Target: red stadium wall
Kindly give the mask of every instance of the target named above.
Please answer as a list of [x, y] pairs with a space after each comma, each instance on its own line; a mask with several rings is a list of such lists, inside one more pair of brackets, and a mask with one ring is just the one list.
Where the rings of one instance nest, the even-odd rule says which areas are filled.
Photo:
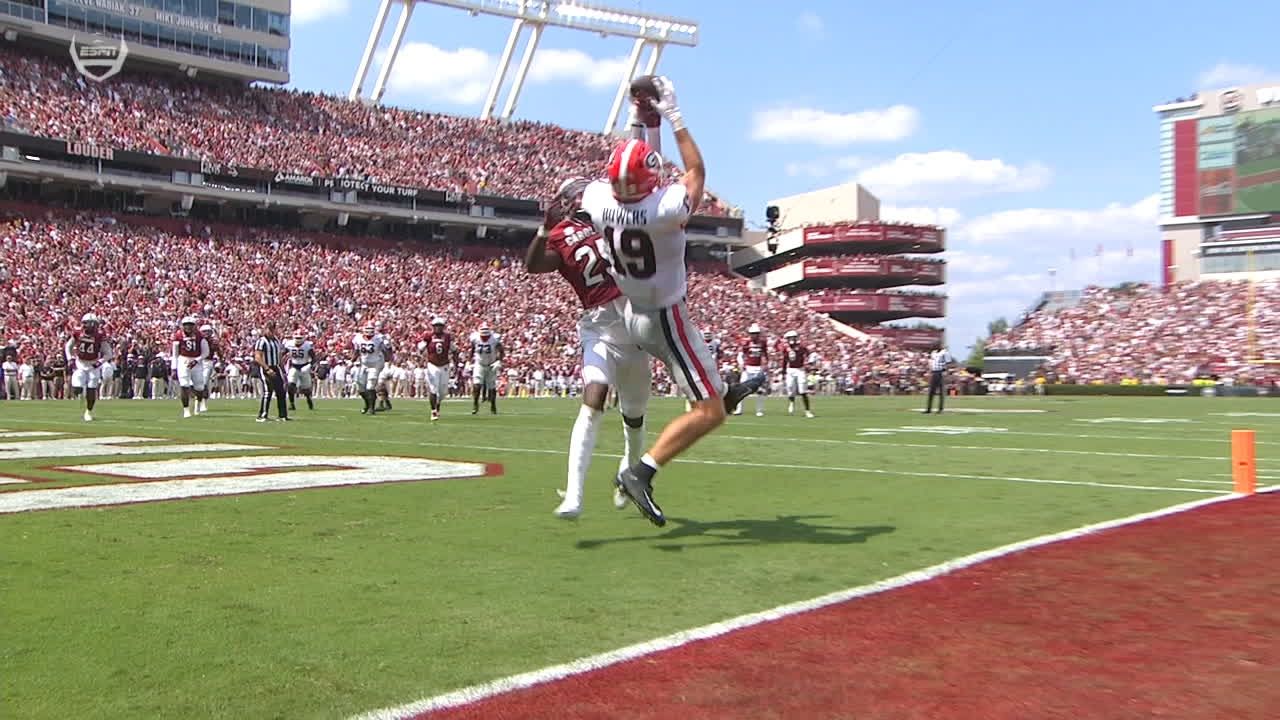
[[1198, 123], [1195, 118], [1176, 122], [1174, 126], [1174, 214], [1179, 217], [1194, 216], [1199, 213], [1198, 193], [1197, 162], [1198, 141], [1197, 132]]
[[831, 259], [816, 258], [804, 261], [803, 270], [805, 279], [835, 277], [902, 277], [920, 281], [941, 282], [944, 278], [944, 265], [940, 263], [892, 258], [879, 259], [875, 258]]

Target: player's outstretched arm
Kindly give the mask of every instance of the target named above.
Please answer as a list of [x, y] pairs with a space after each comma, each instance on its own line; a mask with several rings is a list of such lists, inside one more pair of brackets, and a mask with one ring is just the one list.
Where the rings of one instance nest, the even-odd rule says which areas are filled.
[[705, 165], [699, 149], [686, 125], [675, 94], [674, 84], [666, 77], [656, 77], [653, 82], [659, 96], [652, 106], [664, 116], [672, 128], [685, 172], [682, 182], [686, 189], [690, 215], [696, 210], [701, 201], [705, 185]]
[[561, 257], [556, 253], [551, 252], [546, 249], [547, 231], [545, 227], [540, 227], [537, 232], [531, 240], [526, 252], [524, 264], [527, 272], [531, 274], [539, 274], [553, 272], [561, 268]]

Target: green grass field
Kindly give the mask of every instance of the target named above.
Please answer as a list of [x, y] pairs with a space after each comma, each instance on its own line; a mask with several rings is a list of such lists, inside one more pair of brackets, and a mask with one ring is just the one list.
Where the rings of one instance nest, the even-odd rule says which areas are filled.
[[[81, 423], [73, 403], [0, 403], [0, 428], [276, 446], [249, 454], [397, 455], [502, 464], [500, 476], [202, 498], [123, 506], [0, 514], [0, 718], [339, 718], [875, 580], [1018, 540], [1229, 491], [1229, 430], [1255, 427], [1265, 485], [1280, 407], [1267, 399], [961, 398], [942, 416], [919, 415], [920, 398], [815, 399], [816, 421], [783, 414], [784, 400], [770, 398], [767, 417], [741, 416], [658, 476], [656, 494], [671, 522], [655, 529], [632, 509], [614, 511], [609, 496], [622, 432], [611, 415], [599, 446], [580, 521], [553, 518], [575, 403], [568, 400], [508, 401], [497, 416], [470, 416], [462, 404], [450, 403], [443, 422], [430, 424], [425, 404], [402, 400], [388, 415], [361, 417], [357, 401], [324, 401], [293, 423], [254, 424], [250, 402], [214, 401], [209, 415], [180, 421], [177, 402], [105, 401], [94, 424]], [[0, 460], [0, 474], [44, 481], [0, 485], [0, 494], [109, 482], [108, 478], [50, 468], [93, 462], [139, 462], [171, 455]], [[650, 416], [651, 431], [679, 410], [675, 400], [658, 400]], [[0, 459], [27, 441], [0, 438]]]

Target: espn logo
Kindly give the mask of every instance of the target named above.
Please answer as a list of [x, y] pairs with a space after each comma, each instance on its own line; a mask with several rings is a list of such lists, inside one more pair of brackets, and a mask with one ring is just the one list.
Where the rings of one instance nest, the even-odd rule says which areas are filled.
[[98, 82], [102, 82], [119, 73], [128, 55], [128, 45], [123, 39], [112, 42], [100, 37], [95, 37], [88, 43], [78, 43], [77, 38], [73, 36], [70, 47], [70, 52], [74, 65], [83, 76]]

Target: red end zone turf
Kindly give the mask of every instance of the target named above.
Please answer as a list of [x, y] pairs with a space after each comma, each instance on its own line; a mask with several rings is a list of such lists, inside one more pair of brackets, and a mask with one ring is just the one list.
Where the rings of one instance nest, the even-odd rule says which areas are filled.
[[428, 715], [432, 718], [803, 718], [1021, 720], [1032, 718], [1278, 718], [1280, 709], [1280, 493], [1214, 505], [1027, 551], [919, 584], [751, 628], [535, 688]]

